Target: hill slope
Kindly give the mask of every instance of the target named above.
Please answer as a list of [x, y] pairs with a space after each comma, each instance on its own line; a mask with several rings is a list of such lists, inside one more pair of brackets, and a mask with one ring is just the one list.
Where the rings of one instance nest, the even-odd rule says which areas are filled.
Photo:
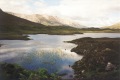
[[27, 19], [20, 18], [16, 16], [9, 14], [1, 10], [0, 11], [0, 39], [20, 39], [24, 38], [23, 39], [27, 37], [22, 38], [24, 37], [21, 35], [26, 34], [60, 34], [58, 35], [63, 34], [77, 34], [81, 33], [78, 28], [74, 28], [69, 26], [46, 26], [42, 24], [33, 22], [31, 21], [25, 20]]
[[[16, 31], [20, 31], [24, 30], [22, 31], [27, 30], [34, 30], [35, 27], [36, 28], [38, 26], [42, 28], [42, 27], [46, 27], [44, 25], [35, 23], [21, 18], [14, 16], [4, 12], [1, 10], [0, 11], [0, 31], [3, 32], [7, 32], [11, 31], [9, 32]], [[33, 27], [34, 25], [34, 28]]]
[[20, 18], [16, 16], [12, 15], [2, 11], [1, 9], [0, 12], [0, 28], [1, 32], [13, 32], [11, 31], [19, 33], [18, 32], [26, 33], [28, 32], [35, 31], [32, 33], [48, 33], [49, 34], [51, 32], [56, 33], [57, 32], [58, 35], [58, 32], [56, 31], [61, 31], [64, 35], [64, 33], [65, 29], [67, 32], [70, 31], [74, 31], [75, 33], [76, 29], [78, 32], [77, 28], [75, 28], [68, 26], [46, 26], [42, 24], [33, 22], [31, 21], [25, 20], [27, 19]]
[[30, 21], [43, 24], [43, 25], [50, 26], [70, 26], [80, 28], [87, 28], [85, 26], [81, 25], [78, 23], [70, 19], [63, 18], [56, 16], [45, 15], [41, 14], [43, 15], [37, 14], [28, 15], [26, 14], [21, 14], [8, 12], [8, 13], [18, 17], [23, 18]]
[[104, 27], [105, 28], [116, 29], [120, 29], [120, 23], [115, 23], [117, 24], [114, 24], [110, 26]]

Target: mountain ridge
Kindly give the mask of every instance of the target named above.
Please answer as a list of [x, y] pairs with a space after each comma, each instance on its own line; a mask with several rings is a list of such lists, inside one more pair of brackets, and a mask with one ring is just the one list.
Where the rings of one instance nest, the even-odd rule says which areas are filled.
[[25, 19], [20, 18], [16, 16], [11, 15], [3, 11], [2, 10], [1, 8], [0, 11], [0, 32], [7, 31], [5, 32], [10, 31], [14, 31], [14, 30], [18, 31], [27, 29], [29, 25], [29, 30], [30, 29], [34, 29], [30, 27], [30, 26], [34, 26], [45, 27], [44, 25], [35, 23], [27, 20]]
[[119, 22], [117, 23], [116, 23], [110, 26], [106, 26], [102, 28], [104, 28], [115, 29], [120, 29], [120, 22]]
[[30, 14], [32, 15], [22, 14], [9, 12], [8, 13], [18, 17], [23, 18], [30, 21], [37, 23], [38, 23], [48, 26], [69, 26], [79, 28], [86, 28], [86, 26], [81, 25], [78, 23], [70, 19], [58, 17], [58, 16], [45, 15], [41, 14]]
[[[80, 30], [79, 32], [80, 29], [69, 26], [47, 26], [40, 23], [33, 22], [19, 17], [12, 15], [1, 10], [0, 11], [0, 37], [1, 39], [5, 39], [7, 38], [8, 39], [7, 35], [8, 36], [9, 34], [10, 38], [12, 36], [14, 37], [15, 35], [15, 37], [19, 35], [20, 33], [20, 35], [25, 34], [52, 34], [61, 35], [76, 34], [81, 34]], [[5, 37], [6, 35], [6, 38], [3, 38]]]

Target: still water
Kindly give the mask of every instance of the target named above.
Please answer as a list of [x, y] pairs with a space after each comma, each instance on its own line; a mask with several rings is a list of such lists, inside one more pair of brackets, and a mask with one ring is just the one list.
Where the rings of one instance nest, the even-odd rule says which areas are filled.
[[74, 63], [82, 58], [83, 57], [79, 55], [74, 52], [71, 52], [71, 49], [77, 46], [77, 45], [71, 43], [67, 43], [63, 41], [70, 41], [76, 39], [85, 37], [100, 38], [104, 37], [113, 38], [120, 38], [120, 34], [118, 33], [86, 33], [84, 34], [66, 35], [49, 35], [45, 34], [29, 35], [29, 38], [32, 40], [0, 40], [0, 44], [5, 44], [1, 47], [0, 48], [0, 62], [16, 63], [21, 65], [22, 66], [27, 69], [36, 70], [40, 69], [38, 68], [43, 68], [47, 69], [49, 73], [52, 73], [57, 72], [59, 74], [66, 74], [66, 75], [62, 77], [66, 79], [70, 79], [72, 78], [74, 74], [74, 70], [71, 67]]

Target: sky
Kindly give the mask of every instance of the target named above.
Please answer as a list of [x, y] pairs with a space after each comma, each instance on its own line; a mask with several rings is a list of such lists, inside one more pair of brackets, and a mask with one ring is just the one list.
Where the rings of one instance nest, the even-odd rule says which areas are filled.
[[82, 25], [90, 27], [100, 27], [107, 26], [120, 22], [120, 0], [0, 0], [0, 8], [4, 11], [19, 13], [30, 14], [44, 14], [56, 16], [61, 17], [68, 18], [73, 20], [81, 24]]

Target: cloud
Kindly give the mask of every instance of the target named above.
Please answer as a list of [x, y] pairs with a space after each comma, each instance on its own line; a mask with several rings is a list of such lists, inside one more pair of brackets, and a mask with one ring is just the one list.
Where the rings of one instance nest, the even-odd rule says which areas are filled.
[[43, 8], [45, 4], [41, 1], [43, 0], [32, 1], [34, 0], [0, 0], [0, 8], [1, 8], [5, 11], [7, 11], [19, 13], [27, 13], [25, 14], [37, 13], [35, 11], [39, 10], [39, 8]]
[[[32, 14], [30, 13], [45, 14], [53, 15], [57, 16], [69, 18], [74, 20], [84, 25], [89, 26], [96, 26], [98, 27], [103, 26], [110, 25], [114, 23], [120, 22], [120, 0], [59, 0], [59, 5], [57, 2], [57, 5], [52, 5], [51, 2], [49, 6], [49, 2], [46, 1], [48, 0], [0, 0], [0, 8], [1, 8], [6, 11], [10, 11], [20, 13], [27, 13]], [[58, 0], [53, 0], [53, 2], [56, 1]]]
[[[90, 26], [99, 26], [97, 27], [101, 26], [110, 25], [116, 22], [120, 22], [120, 14], [119, 16], [120, 11], [117, 10], [120, 8], [119, 2], [120, 4], [120, 0], [62, 0], [61, 3], [61, 4], [58, 8], [62, 15], [70, 17], [74, 19], [75, 17], [77, 20], [77, 21], [85, 25]], [[118, 16], [115, 16], [116, 15]], [[112, 20], [113, 19], [115, 20]]]
[[[96, 16], [100, 16], [101, 14], [100, 13], [106, 12], [107, 9], [118, 6], [120, 1], [118, 0], [62, 0], [61, 3], [60, 7], [59, 5], [59, 10], [61, 10], [62, 14], [70, 16], [68, 15], [72, 16], [70, 14], [74, 15], [74, 16], [79, 14], [80, 15], [84, 17], [85, 15], [85, 17], [88, 16], [92, 15]], [[63, 11], [65, 12], [62, 12]]]

